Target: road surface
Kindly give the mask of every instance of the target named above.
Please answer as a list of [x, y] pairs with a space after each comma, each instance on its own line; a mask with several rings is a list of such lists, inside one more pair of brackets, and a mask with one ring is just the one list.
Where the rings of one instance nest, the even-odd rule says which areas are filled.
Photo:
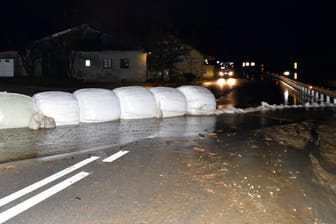
[[62, 127], [54, 129], [36, 131], [25, 129], [0, 130], [0, 143], [0, 223], [26, 224], [47, 223], [79, 223], [130, 224], [161, 223], [165, 224], [232, 223], [295, 223], [334, 223], [336, 216], [335, 141], [336, 135], [335, 108], [303, 108], [286, 110], [233, 115], [136, 120]]

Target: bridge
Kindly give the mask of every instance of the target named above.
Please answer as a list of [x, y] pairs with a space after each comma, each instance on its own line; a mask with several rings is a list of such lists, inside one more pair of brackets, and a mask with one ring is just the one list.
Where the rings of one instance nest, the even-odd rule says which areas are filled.
[[276, 74], [271, 74], [272, 77], [281, 81], [292, 87], [298, 91], [299, 92], [309, 97], [313, 100], [326, 103], [331, 103], [336, 104], [336, 91], [332, 91], [332, 90], [316, 86], [293, 80], [283, 76]]

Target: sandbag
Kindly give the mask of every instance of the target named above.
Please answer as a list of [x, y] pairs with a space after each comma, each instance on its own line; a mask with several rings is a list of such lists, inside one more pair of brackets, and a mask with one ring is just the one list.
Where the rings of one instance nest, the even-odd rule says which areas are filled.
[[33, 109], [32, 98], [28, 96], [20, 94], [3, 92], [0, 92], [0, 129], [13, 128], [17, 128], [28, 127], [31, 117], [33, 113]]
[[105, 122], [112, 121], [120, 119], [120, 106], [118, 98], [113, 91], [105, 89], [91, 88], [93, 89], [81, 89], [74, 92], [73, 94], [78, 101], [79, 107], [80, 122], [90, 123], [99, 122]]
[[120, 118], [123, 119], [133, 119], [152, 118], [156, 116], [156, 106], [155, 99], [153, 95], [150, 91], [143, 87], [139, 86], [132, 86], [128, 87], [122, 87], [114, 89], [113, 92], [118, 96], [120, 104], [121, 113]]
[[215, 114], [216, 108], [216, 102], [215, 97], [211, 91], [205, 88], [200, 86], [196, 86], [186, 85], [187, 86], [183, 86], [176, 88], [183, 93], [187, 100], [187, 114], [192, 115], [208, 115]]
[[174, 88], [168, 87], [155, 87], [150, 89], [150, 90], [154, 95], [156, 101], [157, 111], [156, 117], [161, 118], [161, 117], [165, 118], [169, 117], [184, 116], [187, 112], [187, 101], [185, 97], [181, 92]]
[[50, 91], [38, 93], [33, 95], [33, 105], [36, 111], [40, 112], [46, 116], [50, 117], [55, 119], [56, 126], [65, 125], [72, 125], [79, 124], [79, 108], [78, 103], [75, 97], [70, 93], [59, 91]]

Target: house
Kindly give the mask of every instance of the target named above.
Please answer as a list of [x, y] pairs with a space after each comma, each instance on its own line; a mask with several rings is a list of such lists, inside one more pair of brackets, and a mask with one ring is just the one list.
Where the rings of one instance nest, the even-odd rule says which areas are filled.
[[17, 56], [17, 53], [13, 51], [3, 51], [5, 52], [0, 52], [0, 77], [14, 77], [14, 61]]
[[196, 75], [196, 77], [202, 78], [202, 77], [205, 72], [205, 66], [204, 62], [205, 58], [203, 54], [200, 53], [197, 49], [193, 48], [190, 46], [185, 46], [190, 49], [189, 53], [186, 55], [178, 57], [177, 61], [174, 65], [174, 71], [181, 74], [192, 74]]
[[38, 76], [74, 78], [86, 81], [131, 82], [142, 82], [146, 81], [147, 64], [146, 63], [146, 52], [137, 46], [131, 41], [124, 37], [108, 34], [94, 29], [85, 24], [56, 33], [35, 41], [24, 49], [19, 51], [16, 63], [18, 67], [15, 72], [15, 76]]
[[162, 34], [153, 39], [149, 47], [147, 46], [150, 54], [148, 56], [148, 75], [149, 79], [160, 79], [164, 81], [173, 80], [177, 80], [187, 78], [187, 80], [197, 79], [201, 79], [205, 71], [204, 68], [204, 56], [199, 51], [188, 44], [184, 42], [175, 36], [171, 34]]
[[146, 82], [146, 64], [147, 54], [144, 52], [133, 50], [122, 51], [112, 50], [105, 50], [103, 51], [78, 51], [77, 56], [74, 63], [74, 67], [73, 78], [89, 81], [103, 81], [126, 82]]

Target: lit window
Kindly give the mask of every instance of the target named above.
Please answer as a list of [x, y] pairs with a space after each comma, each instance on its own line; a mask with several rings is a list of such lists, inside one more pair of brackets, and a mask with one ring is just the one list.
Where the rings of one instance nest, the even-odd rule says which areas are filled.
[[108, 69], [112, 68], [112, 59], [110, 58], [106, 58], [104, 59], [103, 60], [103, 68]]
[[89, 59], [85, 59], [85, 67], [90, 67], [91, 65], [91, 60]]
[[120, 68], [129, 68], [129, 59], [120, 59]]

